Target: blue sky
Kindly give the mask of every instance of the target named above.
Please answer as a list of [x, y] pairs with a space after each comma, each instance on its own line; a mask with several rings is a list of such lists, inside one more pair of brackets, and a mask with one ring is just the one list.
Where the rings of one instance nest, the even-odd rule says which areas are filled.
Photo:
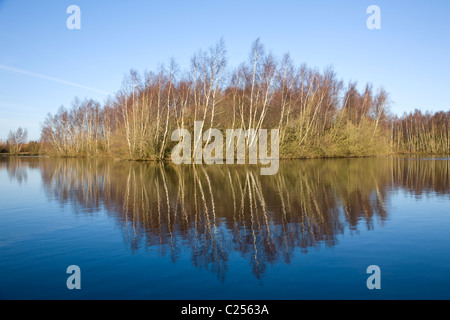
[[[226, 43], [229, 66], [234, 67], [248, 58], [251, 43], [259, 36], [267, 50], [280, 57], [288, 51], [298, 66], [302, 63], [321, 69], [332, 64], [340, 79], [358, 81], [361, 87], [368, 81], [376, 87], [382, 86], [389, 92], [392, 102], [391, 111], [398, 114], [416, 109], [435, 111], [450, 109], [448, 94], [450, 86], [450, 1], [360, 0], [327, 1], [323, 0], [308, 1], [198, 0], [184, 1], [86, 1], [70, 0], [46, 1], [0, 0], [0, 139], [5, 139], [9, 130], [22, 126], [28, 128], [30, 139], [39, 139], [40, 126], [48, 112], [55, 113], [61, 104], [69, 107], [75, 96], [93, 98], [103, 102], [109, 93], [113, 94], [120, 88], [124, 74], [132, 68], [141, 72], [154, 69], [174, 56], [181, 69], [188, 69], [191, 55], [199, 49], [206, 49], [222, 37]], [[66, 27], [67, 7], [74, 4], [81, 8], [81, 30], [70, 30]], [[367, 7], [374, 4], [381, 8], [381, 30], [370, 30], [366, 27]]]

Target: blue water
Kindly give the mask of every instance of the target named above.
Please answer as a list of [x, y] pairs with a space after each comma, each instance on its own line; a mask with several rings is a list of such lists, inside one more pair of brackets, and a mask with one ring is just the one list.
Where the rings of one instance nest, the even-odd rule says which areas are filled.
[[[248, 176], [249, 168], [201, 167], [197, 169], [124, 162], [23, 158], [0, 160], [0, 299], [323, 299], [450, 299], [450, 217], [449, 160], [372, 159], [295, 161], [281, 163], [279, 177], [264, 178], [256, 175]], [[81, 269], [81, 290], [68, 290], [66, 268], [77, 264]], [[368, 290], [366, 268], [377, 264], [381, 270], [381, 290]], [[183, 202], [181, 189], [186, 192]]]

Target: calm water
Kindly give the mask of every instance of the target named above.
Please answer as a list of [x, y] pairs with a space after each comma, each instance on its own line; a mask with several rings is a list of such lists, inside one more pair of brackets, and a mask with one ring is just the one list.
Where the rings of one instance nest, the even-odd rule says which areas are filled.
[[[241, 166], [202, 166], [198, 167], [96, 160], [26, 158], [14, 159], [0, 158], [0, 298], [7, 299], [431, 299], [450, 299], [450, 159], [347, 159], [291, 161], [282, 162], [277, 176], [260, 176], [258, 168]], [[66, 268], [70, 265], [80, 265], [82, 290], [68, 290]], [[381, 269], [381, 290], [368, 290], [366, 268], [377, 264]]]

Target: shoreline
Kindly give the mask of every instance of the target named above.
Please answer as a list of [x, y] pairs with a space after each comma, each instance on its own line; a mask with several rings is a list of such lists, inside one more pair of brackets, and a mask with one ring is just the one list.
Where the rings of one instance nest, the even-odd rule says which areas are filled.
[[[441, 154], [419, 153], [391, 153], [393, 154], [371, 155], [359, 155], [337, 156], [329, 156], [307, 157], [279, 157], [279, 161], [309, 160], [339, 159], [347, 159], [370, 158], [380, 158], [399, 157], [403, 156], [416, 157], [438, 157], [449, 158], [450, 154]], [[69, 156], [47, 155], [25, 155], [27, 154], [18, 155], [0, 154], [0, 158], [41, 158], [64, 159], [99, 159], [119, 161], [149, 162], [169, 162], [172, 160], [170, 158], [158, 159], [130, 159], [118, 157], [110, 156]], [[222, 159], [225, 165], [226, 159]], [[270, 160], [271, 158], [266, 159]]]

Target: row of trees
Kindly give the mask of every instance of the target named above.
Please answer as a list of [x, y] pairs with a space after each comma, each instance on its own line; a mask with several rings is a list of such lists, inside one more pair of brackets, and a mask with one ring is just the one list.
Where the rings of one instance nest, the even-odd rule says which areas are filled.
[[28, 134], [27, 129], [20, 127], [15, 131], [10, 130], [8, 137], [6, 141], [0, 140], [0, 153], [7, 153], [14, 156], [18, 155], [21, 153], [33, 154], [38, 154], [40, 147], [40, 143], [34, 141], [28, 142], [27, 140]]
[[446, 112], [440, 112], [432, 114], [428, 112], [424, 114], [420, 111], [416, 110], [415, 112], [405, 115], [400, 119], [395, 119], [393, 129], [393, 144], [396, 151], [400, 152], [440, 154], [448, 154], [450, 149], [450, 142], [449, 138], [450, 128], [450, 111]]
[[[168, 67], [161, 66], [157, 72], [147, 72], [142, 75], [133, 70], [125, 77], [121, 90], [102, 105], [94, 100], [80, 101], [76, 99], [70, 109], [61, 107], [55, 115], [48, 115], [42, 128], [42, 139], [46, 152], [66, 156], [85, 156], [112, 155], [133, 159], [162, 159], [168, 157], [174, 144], [171, 140], [171, 132], [177, 128], [184, 128], [193, 133], [194, 121], [203, 121], [203, 132], [210, 128], [227, 129], [271, 129], [276, 128], [280, 130], [280, 152], [282, 157], [303, 157], [369, 155], [384, 154], [392, 152], [449, 152], [448, 135], [448, 113], [422, 115], [418, 113], [398, 119], [389, 114], [389, 98], [384, 88], [376, 90], [367, 84], [362, 92], [358, 91], [357, 84], [352, 82], [347, 85], [338, 79], [332, 68], [327, 68], [322, 72], [302, 65], [297, 68], [288, 54], [279, 60], [267, 52], [257, 39], [252, 46], [248, 60], [232, 71], [227, 68], [225, 44], [221, 40], [207, 51], [199, 51], [192, 57], [190, 71], [181, 72], [172, 59]], [[193, 141], [205, 145], [209, 142]]]

